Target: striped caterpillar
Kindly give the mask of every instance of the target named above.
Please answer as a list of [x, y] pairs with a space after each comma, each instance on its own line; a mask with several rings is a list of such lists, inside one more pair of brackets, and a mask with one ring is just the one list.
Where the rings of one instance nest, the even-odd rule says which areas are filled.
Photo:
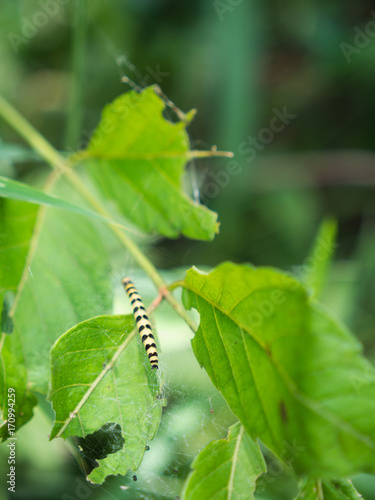
[[131, 302], [133, 308], [133, 312], [137, 327], [150, 362], [152, 369], [158, 369], [158, 355], [154, 338], [149, 320], [147, 316], [145, 308], [141, 298], [132, 282], [129, 278], [124, 278], [122, 282]]

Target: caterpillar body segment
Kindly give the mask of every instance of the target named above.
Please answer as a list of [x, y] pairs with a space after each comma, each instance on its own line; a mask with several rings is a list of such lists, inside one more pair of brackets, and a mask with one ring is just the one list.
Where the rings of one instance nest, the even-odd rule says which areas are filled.
[[123, 285], [132, 305], [134, 316], [141, 339], [149, 359], [152, 369], [158, 369], [158, 354], [151, 326], [143, 303], [141, 298], [132, 282], [129, 278], [124, 278], [122, 281]]

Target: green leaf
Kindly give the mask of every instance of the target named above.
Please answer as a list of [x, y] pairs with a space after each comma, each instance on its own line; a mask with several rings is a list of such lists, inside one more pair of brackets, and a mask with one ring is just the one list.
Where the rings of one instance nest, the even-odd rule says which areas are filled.
[[[47, 394], [50, 375], [50, 360], [49, 351], [56, 339], [78, 322], [100, 314], [111, 312], [113, 292], [111, 282], [111, 270], [108, 253], [107, 240], [112, 241], [105, 227], [92, 219], [65, 211], [42, 207], [43, 215], [41, 231], [35, 250], [35, 254], [28, 270], [24, 287], [15, 312], [14, 321], [18, 331], [27, 363], [31, 389], [43, 394]], [[58, 195], [75, 203], [78, 197], [62, 178], [54, 189]]]
[[337, 227], [336, 221], [327, 218], [321, 225], [313, 247], [308, 258], [304, 262], [302, 279], [312, 288], [313, 292], [312, 296], [316, 298], [320, 295], [330, 266], [334, 251], [336, 241]]
[[[119, 435], [114, 441], [118, 451], [110, 453], [105, 459], [97, 450], [91, 459], [101, 464], [91, 472], [89, 479], [95, 483], [102, 483], [106, 476], [120, 474], [125, 475], [128, 469], [137, 470], [143, 457], [148, 440], [152, 439], [159, 425], [162, 408], [160, 373], [152, 369], [138, 334], [134, 337], [135, 322], [132, 316], [101, 316], [80, 323], [61, 336], [51, 349], [52, 378], [50, 397], [56, 416], [50, 439], [57, 437], [79, 436], [86, 439], [105, 425], [111, 424], [113, 429], [120, 430], [124, 443], [119, 449]], [[87, 456], [87, 444], [85, 450]]]
[[78, 214], [96, 218], [106, 222], [114, 223], [111, 220], [96, 213], [68, 202], [53, 195], [44, 193], [44, 192], [36, 189], [18, 181], [13, 180], [6, 177], [0, 176], [0, 197], [18, 200], [34, 204], [47, 206], [67, 210]]
[[305, 481], [302, 487], [299, 495], [295, 500], [358, 500], [363, 498], [353, 486], [350, 480], [335, 480], [333, 481]]
[[192, 342], [195, 355], [252, 438], [258, 437], [286, 463], [293, 466], [298, 473], [324, 477], [343, 477], [360, 472], [375, 472], [375, 430], [375, 369], [360, 353], [360, 345], [347, 329], [316, 304], [309, 301], [307, 294], [302, 285], [286, 274], [267, 268], [255, 269], [249, 266], [224, 263], [207, 275], [191, 268], [184, 282], [184, 303], [187, 308], [195, 307], [200, 315], [200, 326]]
[[89, 161], [86, 165], [86, 169], [92, 176], [101, 192], [116, 205], [123, 215], [148, 232], [157, 233], [173, 238], [182, 234], [190, 238], [206, 240], [212, 240], [217, 232], [217, 215], [203, 206], [192, 201], [182, 189], [182, 177], [186, 163], [191, 159], [189, 141], [184, 122], [173, 123], [165, 119], [162, 114], [165, 104], [152, 87], [148, 87], [139, 94], [132, 91], [122, 95], [104, 109], [102, 119], [94, 133], [86, 150], [77, 155], [79, 159]]
[[187, 479], [182, 494], [183, 500], [218, 499], [229, 500], [233, 499], [240, 500], [249, 500], [253, 498], [257, 478], [266, 471], [266, 466], [261, 452], [257, 443], [250, 438], [241, 424], [238, 423], [229, 428], [228, 438], [211, 442], [201, 451], [192, 464], [194, 470]]
[[21, 279], [25, 265], [36, 218], [37, 207], [31, 207], [27, 204], [10, 200], [0, 199], [0, 304], [1, 314], [0, 365], [0, 403], [2, 410], [2, 417], [3, 423], [0, 428], [0, 439], [6, 439], [8, 435], [8, 427], [5, 421], [8, 417], [9, 403], [13, 402], [8, 396], [8, 388], [14, 389], [15, 401], [15, 424], [16, 431], [31, 418], [33, 406], [37, 403], [35, 398], [28, 389], [28, 380], [23, 351], [18, 332], [13, 323], [12, 312], [12, 307]]

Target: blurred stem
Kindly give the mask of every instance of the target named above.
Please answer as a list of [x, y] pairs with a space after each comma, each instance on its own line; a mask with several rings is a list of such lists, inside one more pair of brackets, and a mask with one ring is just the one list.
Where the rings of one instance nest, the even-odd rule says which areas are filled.
[[[126, 235], [123, 229], [115, 225], [110, 225], [113, 232], [132, 255], [141, 267], [149, 276], [157, 287], [159, 292], [176, 311], [186, 322], [195, 333], [197, 327], [184, 308], [169, 292], [167, 284], [149, 259], [144, 254], [133, 240]], [[100, 214], [110, 219], [111, 215], [102, 205], [94, 195], [85, 186], [79, 177], [72, 169], [65, 172], [66, 177], [77, 190], [92, 207]]]
[[[89, 189], [87, 189], [83, 182], [76, 173], [72, 170], [70, 162], [62, 157], [60, 153], [54, 149], [52, 145], [33, 127], [28, 123], [22, 115], [0, 96], [0, 114], [46, 161], [51, 167], [62, 170], [69, 181], [77, 190], [91, 207], [92, 207], [100, 214], [110, 219], [111, 215], [103, 206]], [[116, 225], [110, 224], [110, 228], [120, 241], [132, 255], [139, 265], [149, 276], [156, 286], [159, 292], [166, 300], [186, 322], [195, 333], [197, 327], [185, 309], [173, 296], [168, 290], [168, 286], [150, 260], [145, 256], [136, 243], [127, 236], [124, 231]]]
[[[261, 79], [258, 75], [265, 71], [260, 66], [260, 58], [266, 38], [262, 32], [262, 25], [266, 26], [263, 16], [264, 5], [260, 0], [250, 0], [246, 2], [238, 2], [231, 12], [225, 15], [225, 21], [220, 23], [211, 15], [212, 28], [217, 45], [217, 56], [212, 64], [217, 66], [213, 69], [219, 77], [217, 89], [218, 93], [217, 111], [219, 118], [216, 122], [216, 129], [215, 138], [226, 149], [238, 151], [239, 138], [245, 139], [254, 128], [261, 103], [260, 86]], [[249, 164], [247, 168], [251, 168], [253, 164]]]
[[69, 89], [68, 116], [65, 140], [66, 150], [68, 146], [72, 149], [76, 150], [81, 134], [83, 115], [83, 94], [85, 67], [85, 45], [87, 29], [87, 11], [86, 0], [79, 0], [73, 3], [72, 7], [74, 11], [73, 15], [74, 19], [74, 27], [72, 41], [72, 59], [71, 80]]

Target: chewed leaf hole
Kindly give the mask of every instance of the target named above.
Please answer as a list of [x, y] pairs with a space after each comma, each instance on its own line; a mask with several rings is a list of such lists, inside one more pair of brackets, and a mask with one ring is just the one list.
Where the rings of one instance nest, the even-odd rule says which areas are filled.
[[121, 426], [117, 423], [105, 423], [99, 430], [87, 435], [85, 438], [77, 437], [77, 444], [81, 447], [81, 452], [91, 470], [99, 466], [97, 460], [104, 459], [110, 454], [113, 454], [119, 451], [125, 444], [125, 440], [121, 434]]

